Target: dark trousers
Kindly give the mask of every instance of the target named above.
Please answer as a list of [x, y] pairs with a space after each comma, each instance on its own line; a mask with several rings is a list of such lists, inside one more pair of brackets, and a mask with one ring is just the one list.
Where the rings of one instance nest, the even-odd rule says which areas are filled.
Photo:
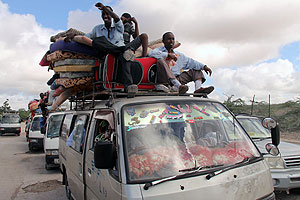
[[126, 47], [124, 46], [117, 46], [108, 41], [105, 36], [95, 38], [92, 42], [93, 49], [94, 48], [97, 52], [99, 57], [102, 58], [106, 56], [108, 54], [112, 54], [117, 58], [118, 64], [118, 71], [117, 80], [115, 81], [122, 83], [125, 87], [132, 84], [133, 82], [132, 76], [131, 73], [131, 63], [130, 61], [126, 61], [123, 57], [123, 53], [126, 49]]

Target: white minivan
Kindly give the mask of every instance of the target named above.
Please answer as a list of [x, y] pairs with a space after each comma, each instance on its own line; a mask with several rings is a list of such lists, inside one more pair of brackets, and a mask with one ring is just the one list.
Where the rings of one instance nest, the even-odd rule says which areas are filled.
[[285, 192], [289, 194], [289, 190], [295, 188], [300, 188], [300, 145], [282, 141], [278, 147], [280, 154], [276, 156], [273, 156], [268, 153], [265, 148], [266, 145], [271, 142], [271, 134], [269, 130], [264, 127], [260, 118], [254, 116], [244, 115], [237, 115], [236, 117], [245, 129], [259, 149], [263, 155], [268, 164], [269, 164], [275, 190], [287, 191]]
[[43, 147], [43, 142], [44, 134], [41, 133], [40, 122], [42, 115], [38, 114], [39, 115], [35, 115], [30, 123], [28, 138], [28, 146], [30, 151], [32, 151], [35, 149], [42, 149]]
[[20, 136], [21, 130], [21, 120], [18, 114], [16, 113], [5, 113], [0, 121], [0, 136], [5, 134], [8, 133], [14, 133], [18, 136]]
[[[90, 103], [85, 102], [82, 107], [76, 105], [76, 110], [66, 111], [60, 134], [59, 155], [60, 165], [68, 199], [74, 198], [78, 200], [91, 199], [143, 199], [148, 200], [161, 199], [180, 200], [184, 199], [213, 200], [256, 200], [275, 200], [274, 190], [268, 165], [251, 139], [228, 109], [220, 102], [206, 98], [193, 97], [188, 94], [180, 96], [176, 95], [158, 95], [148, 93], [143, 96], [137, 96], [133, 98], [123, 98], [115, 96], [99, 101]], [[274, 133], [274, 146], [278, 145], [279, 132]]]
[[47, 125], [45, 134], [44, 138], [44, 142], [45, 162], [45, 167], [47, 170], [53, 167], [59, 167], [59, 153], [58, 155], [59, 149], [59, 131], [60, 131], [64, 115], [64, 113], [63, 112], [59, 112], [55, 113], [50, 113], [47, 119]]

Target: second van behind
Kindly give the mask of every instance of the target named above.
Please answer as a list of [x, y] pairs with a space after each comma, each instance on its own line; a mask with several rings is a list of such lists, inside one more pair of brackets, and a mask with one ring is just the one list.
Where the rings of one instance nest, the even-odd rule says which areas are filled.
[[58, 113], [53, 113], [49, 114], [47, 121], [46, 134], [45, 132], [44, 141], [45, 162], [45, 167], [47, 170], [53, 167], [59, 167], [59, 132], [61, 128], [62, 122], [64, 117], [64, 113], [62, 112], [56, 112]]

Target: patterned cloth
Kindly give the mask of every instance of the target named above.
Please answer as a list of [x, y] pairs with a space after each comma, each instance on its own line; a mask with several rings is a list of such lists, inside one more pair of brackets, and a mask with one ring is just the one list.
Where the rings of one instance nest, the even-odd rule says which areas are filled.
[[56, 61], [67, 59], [90, 59], [97, 60], [97, 58], [92, 56], [82, 54], [78, 53], [69, 52], [63, 51], [56, 51], [48, 55], [47, 56], [47, 61], [55, 62]]
[[66, 65], [62, 66], [55, 67], [52, 69], [56, 72], [89, 72], [93, 70], [93, 67], [95, 67], [95, 65]]
[[86, 77], [90, 77], [94, 76], [94, 72], [60, 72], [59, 75], [60, 73], [60, 78], [75, 78]]
[[83, 88], [88, 87], [92, 85], [92, 83], [93, 77], [84, 77], [82, 78], [76, 78], [72, 79], [68, 78], [60, 78], [55, 80], [55, 81], [57, 85], [61, 85], [65, 87], [63, 88], [70, 88], [76, 86], [85, 86], [81, 88], [78, 89], [85, 89]]
[[90, 59], [69, 59], [68, 57], [68, 59], [56, 61], [54, 64], [54, 67], [66, 65], [94, 65], [95, 67], [96, 63], [96, 60]]

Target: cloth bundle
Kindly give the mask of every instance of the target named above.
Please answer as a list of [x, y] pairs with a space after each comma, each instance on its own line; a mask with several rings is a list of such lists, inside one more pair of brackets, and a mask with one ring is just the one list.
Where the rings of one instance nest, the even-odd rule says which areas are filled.
[[92, 47], [87, 46], [73, 41], [69, 42], [66, 42], [62, 39], [69, 33], [75, 33], [79, 35], [83, 35], [85, 33], [72, 29], [67, 30], [69, 31], [61, 32], [54, 36], [52, 36], [50, 40], [53, 42], [50, 46], [50, 50], [45, 54], [40, 64], [40, 65], [44, 66], [48, 64], [48, 70], [53, 70], [55, 74], [53, 76], [47, 83], [50, 87], [48, 102], [48, 110], [55, 110], [59, 106], [72, 95], [75, 95], [83, 90], [92, 90], [92, 82], [94, 78], [93, 68], [98, 64], [97, 60], [97, 54]]

